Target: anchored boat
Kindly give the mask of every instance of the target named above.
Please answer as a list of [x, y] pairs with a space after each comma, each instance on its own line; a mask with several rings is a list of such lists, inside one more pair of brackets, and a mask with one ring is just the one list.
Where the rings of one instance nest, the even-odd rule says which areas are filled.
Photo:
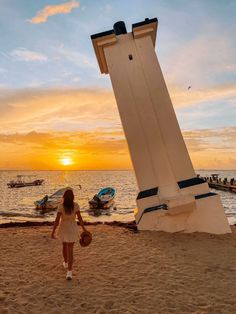
[[62, 202], [62, 198], [64, 193], [67, 189], [72, 189], [68, 187], [65, 188], [62, 188], [58, 190], [53, 194], [49, 196], [47, 195], [46, 195], [41, 199], [34, 202], [35, 206], [36, 209], [39, 210], [45, 211], [49, 211], [57, 209], [58, 205]]
[[17, 175], [16, 178], [16, 180], [12, 180], [8, 183], [7, 184], [8, 188], [17, 188], [31, 186], [40, 186], [45, 181], [42, 179], [38, 179], [31, 181], [26, 181], [30, 179], [26, 179], [33, 176], [30, 175]]
[[107, 209], [113, 206], [114, 204], [114, 200], [116, 192], [114, 188], [110, 187], [107, 187], [102, 189], [97, 193], [99, 194], [95, 194], [91, 200], [89, 201], [89, 205], [90, 209]]

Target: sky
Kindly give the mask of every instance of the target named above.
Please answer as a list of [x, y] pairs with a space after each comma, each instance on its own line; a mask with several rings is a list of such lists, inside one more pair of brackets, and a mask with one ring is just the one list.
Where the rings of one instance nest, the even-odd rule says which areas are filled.
[[1, 147], [0, 162], [0, 169], [79, 169], [131, 169], [132, 167], [109, 76], [100, 73], [89, 35], [112, 29], [115, 21], [124, 20], [129, 32], [133, 23], [142, 21], [147, 17], [157, 17], [159, 22], [156, 45], [156, 51], [187, 147], [195, 169], [236, 169], [236, 22], [236, 0], [133, 0], [127, 1], [83, 0], [79, 1], [53, 0], [0, 0], [0, 143]]

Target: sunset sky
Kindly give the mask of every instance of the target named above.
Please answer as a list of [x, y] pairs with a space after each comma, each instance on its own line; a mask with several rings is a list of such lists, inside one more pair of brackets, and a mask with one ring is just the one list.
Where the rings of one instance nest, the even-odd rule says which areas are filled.
[[177, 115], [195, 169], [236, 169], [236, 21], [236, 0], [230, 0], [129, 0], [100, 1], [94, 0], [68, 1], [63, 0], [0, 0], [0, 143], [1, 147], [0, 162], [0, 169], [131, 169], [132, 167], [109, 77], [100, 73], [89, 35], [111, 29], [116, 21], [124, 20], [129, 32], [133, 23], [139, 22], [147, 18], [157, 17], [159, 21], [156, 50]]

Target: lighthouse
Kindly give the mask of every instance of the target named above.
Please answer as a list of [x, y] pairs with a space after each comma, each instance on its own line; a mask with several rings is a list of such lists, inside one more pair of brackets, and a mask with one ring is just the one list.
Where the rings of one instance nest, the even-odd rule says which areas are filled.
[[158, 23], [157, 18], [148, 19], [132, 25], [132, 31], [128, 33], [124, 22], [120, 21], [114, 24], [113, 29], [100, 33], [91, 36], [93, 45], [101, 73], [109, 74], [114, 92], [120, 116], [127, 142], [139, 190], [136, 201], [135, 219], [139, 230], [159, 230], [169, 232], [205, 232], [217, 234], [222, 234], [231, 232], [219, 195], [210, 191], [207, 183], [196, 175], [181, 132], [162, 72], [155, 51], [156, 36]]

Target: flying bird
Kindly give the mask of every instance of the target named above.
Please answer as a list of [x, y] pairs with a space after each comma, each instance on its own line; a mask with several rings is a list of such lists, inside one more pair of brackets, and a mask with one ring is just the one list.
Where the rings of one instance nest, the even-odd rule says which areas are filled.
[[191, 86], [188, 86], [188, 90], [191, 89]]

